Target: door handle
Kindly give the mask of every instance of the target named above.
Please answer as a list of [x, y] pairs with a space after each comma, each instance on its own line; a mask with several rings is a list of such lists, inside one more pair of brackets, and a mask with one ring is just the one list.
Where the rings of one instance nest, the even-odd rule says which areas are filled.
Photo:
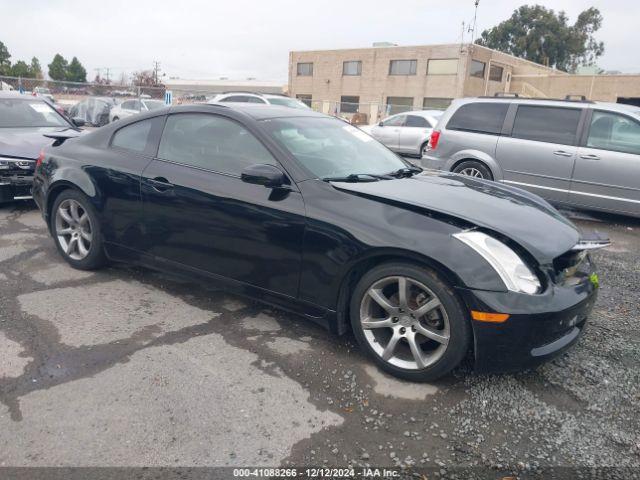
[[584, 154], [586, 155], [581, 155], [580, 158], [587, 160], [600, 160], [600, 157], [596, 155], [592, 154]]
[[148, 179], [154, 189], [159, 192], [164, 192], [169, 190], [173, 188], [173, 184], [170, 183], [166, 178], [162, 177], [156, 177], [152, 179]]
[[553, 154], [557, 156], [568, 157], [574, 156], [573, 155], [572, 153], [561, 150], [557, 151], [554, 151]]

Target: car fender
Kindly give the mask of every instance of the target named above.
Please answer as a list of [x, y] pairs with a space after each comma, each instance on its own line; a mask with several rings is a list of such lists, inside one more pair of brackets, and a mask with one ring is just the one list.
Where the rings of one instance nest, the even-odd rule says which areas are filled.
[[466, 149], [457, 152], [453, 155], [450, 158], [446, 163], [445, 167], [447, 171], [452, 171], [456, 164], [457, 164], [464, 160], [477, 160], [487, 165], [491, 171], [494, 180], [499, 181], [504, 178], [502, 169], [496, 160], [490, 155], [480, 150], [470, 149]]
[[54, 175], [50, 178], [48, 187], [46, 191], [45, 206], [44, 212], [47, 223], [48, 223], [55, 199], [62, 190], [69, 189], [73, 189], [78, 190], [85, 194], [96, 208], [100, 210], [100, 197], [99, 192], [90, 176], [83, 170], [68, 168], [62, 168], [55, 171]]

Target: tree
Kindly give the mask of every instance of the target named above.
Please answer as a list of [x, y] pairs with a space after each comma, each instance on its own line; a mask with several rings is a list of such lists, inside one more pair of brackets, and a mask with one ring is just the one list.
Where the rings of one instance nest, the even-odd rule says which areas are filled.
[[75, 56], [74, 56], [71, 61], [67, 68], [66, 75], [66, 80], [76, 82], [87, 82], [86, 74], [87, 74], [86, 70]]
[[598, 57], [604, 53], [604, 43], [596, 40], [594, 35], [602, 25], [603, 18], [598, 9], [593, 7], [582, 12], [571, 26], [564, 11], [557, 12], [538, 5], [532, 6], [524, 5], [514, 11], [509, 19], [490, 29], [483, 31], [480, 38], [475, 43], [538, 63], [544, 64], [565, 71], [574, 72], [579, 65], [593, 65]]
[[11, 76], [18, 77], [29, 78], [33, 78], [31, 72], [29, 65], [25, 62], [19, 59], [11, 68]]
[[65, 80], [67, 75], [68, 63], [66, 59], [59, 54], [56, 54], [51, 62], [48, 66], [49, 77], [54, 80]]
[[11, 56], [8, 51], [4, 43], [0, 42], [0, 75], [8, 75], [10, 72], [11, 64], [10, 60]]
[[35, 78], [42, 79], [43, 77], [42, 69], [39, 60], [35, 57], [31, 58], [31, 63], [29, 68], [31, 73], [32, 78]]

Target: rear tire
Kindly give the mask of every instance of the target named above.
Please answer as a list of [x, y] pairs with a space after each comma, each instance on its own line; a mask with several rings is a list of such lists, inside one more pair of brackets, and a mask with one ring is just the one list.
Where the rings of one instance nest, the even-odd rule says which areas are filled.
[[428, 151], [428, 147], [429, 143], [428, 140], [421, 145], [420, 150], [419, 157], [421, 158], [426, 155]]
[[471, 341], [471, 327], [462, 304], [447, 283], [431, 270], [407, 263], [394, 262], [384, 264], [374, 268], [365, 274], [356, 285], [350, 303], [350, 317], [354, 334], [361, 347], [382, 370], [402, 379], [419, 382], [433, 381], [447, 374], [461, 363], [467, 352]]
[[115, 122], [119, 120], [119, 117], [114, 117], [112, 121], [113, 122]]
[[51, 231], [58, 250], [61, 256], [74, 268], [82, 270], [93, 270], [101, 267], [106, 264], [106, 260], [98, 215], [88, 197], [76, 190], [64, 190], [56, 199], [51, 212]]
[[472, 160], [468, 160], [462, 162], [455, 167], [453, 171], [455, 173], [476, 178], [484, 179], [489, 180], [493, 180], [493, 176], [489, 168], [483, 163], [478, 161]]

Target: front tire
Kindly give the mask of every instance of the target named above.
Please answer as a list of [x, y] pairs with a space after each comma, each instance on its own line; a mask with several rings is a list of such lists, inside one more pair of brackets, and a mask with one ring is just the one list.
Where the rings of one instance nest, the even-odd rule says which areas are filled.
[[376, 267], [363, 276], [354, 289], [350, 305], [350, 314], [353, 331], [358, 342], [379, 367], [392, 375], [406, 380], [422, 382], [435, 380], [449, 373], [464, 359], [470, 344], [471, 328], [463, 306], [449, 286], [434, 271], [409, 264], [393, 262]]
[[57, 249], [62, 257], [74, 268], [82, 270], [92, 270], [103, 266], [106, 262], [99, 220], [97, 213], [87, 197], [83, 194], [75, 190], [64, 190], [56, 199], [52, 208], [51, 229]]

